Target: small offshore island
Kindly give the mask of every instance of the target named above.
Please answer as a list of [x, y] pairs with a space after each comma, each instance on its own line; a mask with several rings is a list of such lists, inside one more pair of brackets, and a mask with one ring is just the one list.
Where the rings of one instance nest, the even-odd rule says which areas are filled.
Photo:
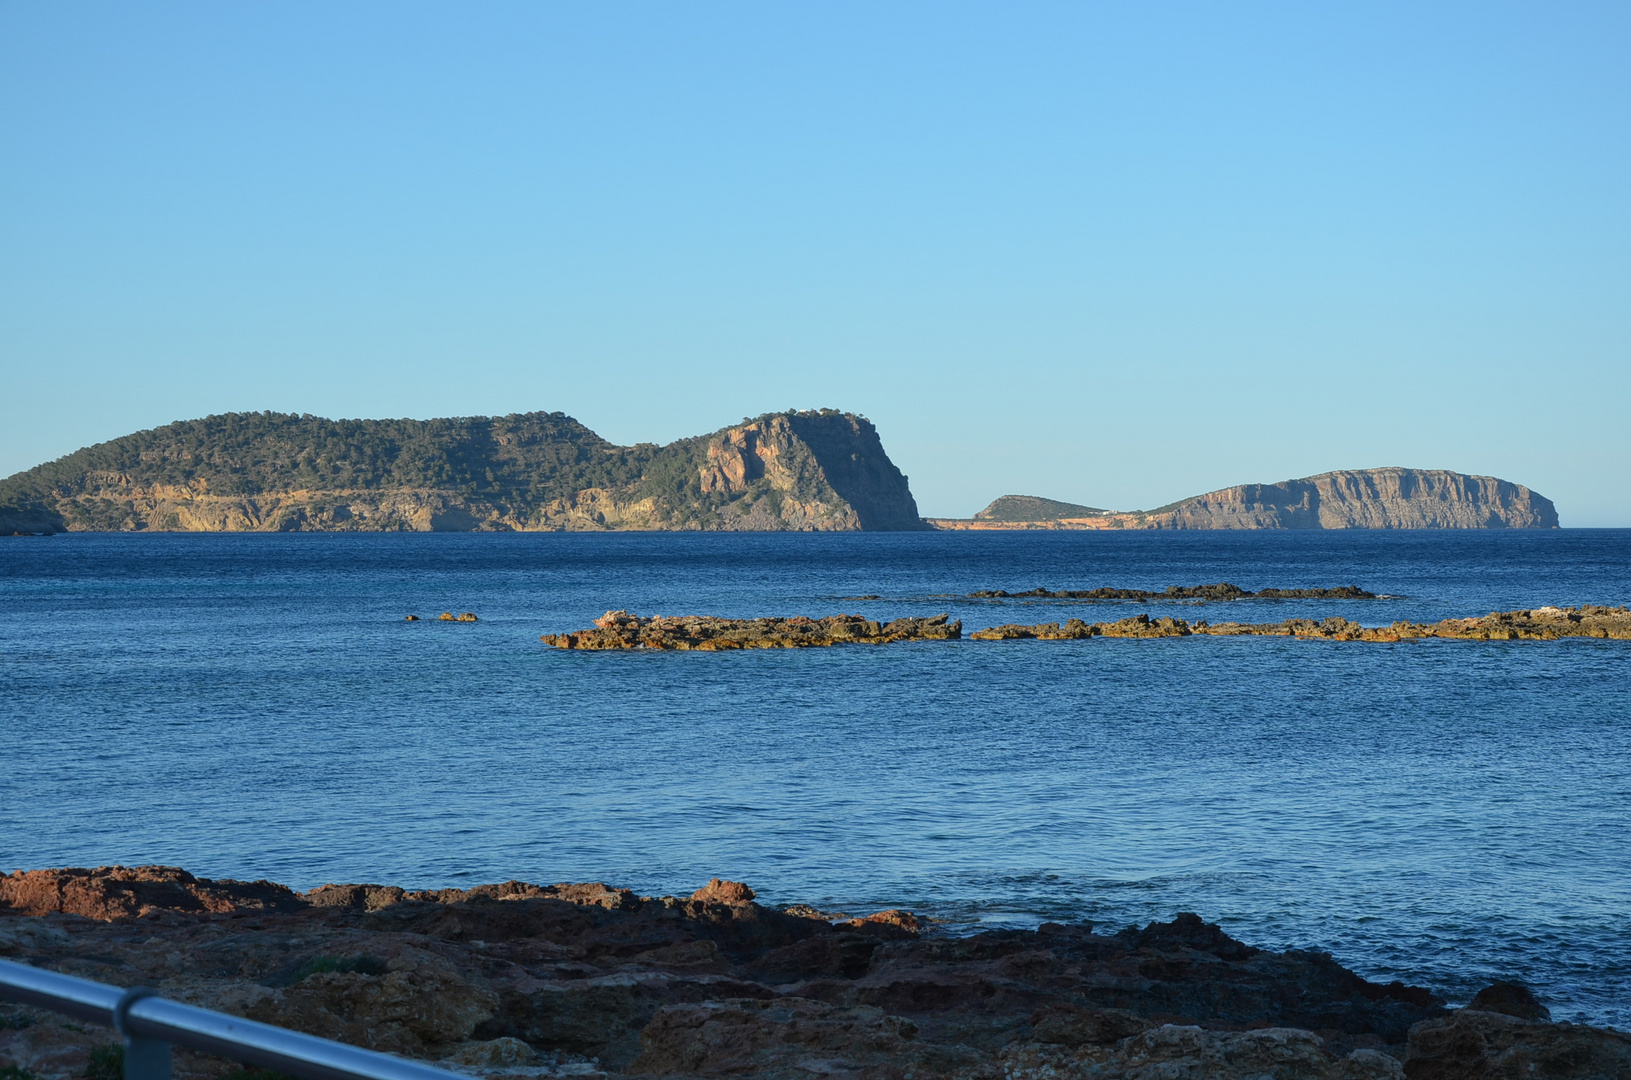
[[[516, 881], [470, 888], [416, 891], [371, 884], [329, 884], [300, 894], [276, 883], [200, 879], [172, 866], [22, 871], [0, 875], [0, 955], [120, 986], [146, 986], [174, 999], [498, 1080], [562, 1076], [723, 1077], [993, 1080], [1262, 1080], [1622, 1080], [1631, 1074], [1631, 1036], [1611, 1029], [1550, 1021], [1548, 1009], [1520, 984], [1495, 983], [1455, 1010], [1425, 987], [1370, 982], [1317, 951], [1268, 952], [1241, 942], [1193, 914], [1113, 932], [1083, 922], [953, 936], [910, 912], [825, 913], [805, 905], [765, 906], [745, 884], [715, 879], [687, 896], [650, 897], [598, 883], [539, 886]], [[116, 1037], [37, 1008], [0, 1009], [0, 1061], [19, 1077], [59, 1080], [82, 1074]], [[225, 1060], [178, 1051], [174, 1068], [180, 1080], [246, 1079]]]

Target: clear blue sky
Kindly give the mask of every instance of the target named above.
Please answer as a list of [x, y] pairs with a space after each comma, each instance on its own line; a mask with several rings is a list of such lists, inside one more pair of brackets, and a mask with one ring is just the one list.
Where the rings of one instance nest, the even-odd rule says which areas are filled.
[[1116, 508], [1147, 507], [1220, 486], [1385, 464], [1448, 468], [1516, 479], [1555, 499], [1567, 525], [1631, 525], [1631, 8], [1615, 3], [781, 4], [25, 3], [0, 4], [0, 476], [124, 432], [217, 411], [269, 409], [337, 416], [435, 416], [563, 409], [616, 442], [665, 441], [785, 407], [836, 406], [870, 415], [928, 514], [966, 515], [1003, 492], [1032, 493]]

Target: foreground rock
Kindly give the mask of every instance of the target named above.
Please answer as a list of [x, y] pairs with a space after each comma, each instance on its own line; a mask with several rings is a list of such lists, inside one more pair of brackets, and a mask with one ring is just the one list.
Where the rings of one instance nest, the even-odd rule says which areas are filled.
[[1366, 627], [1338, 616], [1321, 620], [1292, 619], [1266, 624], [1189, 622], [1174, 618], [1158, 618], [1142, 615], [1114, 622], [1088, 623], [1079, 619], [1032, 625], [1007, 624], [971, 632], [970, 639], [989, 641], [1024, 639], [1053, 640], [1079, 640], [1094, 637], [1178, 637], [1196, 635], [1227, 636], [1273, 636], [1346, 641], [1393, 642], [1434, 638], [1465, 640], [1555, 640], [1574, 637], [1631, 640], [1631, 608], [1586, 605], [1576, 608], [1541, 607], [1535, 609], [1492, 613], [1484, 617], [1449, 619], [1432, 624], [1397, 622], [1385, 627]]
[[[209, 881], [166, 866], [0, 874], [0, 955], [114, 984], [153, 986], [173, 998], [490, 1077], [627, 1074], [679, 1077], [915, 1077], [1274, 1078], [1278, 1080], [1458, 1080], [1462, 1077], [1624, 1077], [1628, 1040], [1616, 1031], [1545, 1022], [1543, 1008], [1519, 986], [1493, 987], [1466, 1010], [1451, 1013], [1425, 989], [1367, 982], [1319, 952], [1270, 953], [1242, 944], [1193, 915], [1108, 935], [1085, 924], [993, 931], [962, 938], [926, 934], [915, 916], [895, 910], [861, 918], [763, 906], [748, 886], [716, 879], [687, 897], [647, 897], [597, 883], [544, 886], [513, 882], [467, 889], [416, 891], [370, 884], [328, 885], [301, 895], [267, 882]], [[66, 1022], [48, 1011], [0, 1005], [0, 1062], [51, 1080], [78, 1075], [113, 1033]], [[181, 1080], [222, 1078], [233, 1066], [201, 1055], [177, 1054]]]
[[850, 615], [837, 615], [816, 619], [798, 616], [786, 618], [732, 619], [705, 616], [645, 617], [632, 615], [625, 611], [612, 611], [596, 620], [593, 629], [570, 633], [541, 635], [543, 641], [558, 648], [600, 650], [632, 649], [695, 650], [711, 651], [741, 649], [814, 647], [848, 643], [881, 644], [907, 641], [954, 640], [961, 637], [961, 621], [950, 621], [948, 614], [925, 618], [903, 618], [884, 623]]
[[1526, 1019], [1470, 1007], [1447, 1016], [1419, 1023], [1411, 1028], [1404, 1070], [1411, 1080], [1470, 1080], [1568, 1077], [1595, 1080], [1621, 1080], [1631, 1076], [1631, 1036], [1612, 1030]]

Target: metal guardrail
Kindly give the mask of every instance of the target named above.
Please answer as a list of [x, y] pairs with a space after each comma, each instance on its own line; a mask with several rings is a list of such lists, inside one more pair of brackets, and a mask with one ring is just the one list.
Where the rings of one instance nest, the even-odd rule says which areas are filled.
[[156, 991], [143, 988], [126, 989], [36, 968], [22, 963], [0, 960], [0, 996], [114, 1028], [124, 1039], [124, 1080], [171, 1080], [171, 1044], [314, 1080], [470, 1080], [443, 1069], [162, 998]]

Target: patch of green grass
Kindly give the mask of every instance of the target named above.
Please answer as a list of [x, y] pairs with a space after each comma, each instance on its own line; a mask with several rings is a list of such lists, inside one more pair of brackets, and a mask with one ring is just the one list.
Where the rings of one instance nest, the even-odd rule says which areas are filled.
[[[32, 1018], [25, 1014], [18, 1013], [14, 1014], [0, 1014], [0, 1030], [20, 1030], [31, 1026], [34, 1022]], [[15, 1068], [13, 1065], [8, 1068]]]
[[123, 1080], [124, 1048], [121, 1044], [106, 1044], [91, 1050], [88, 1063], [84, 1074], [85, 1080]]
[[27, 1068], [14, 1065], [0, 1067], [0, 1080], [38, 1080], [37, 1075]]
[[364, 955], [357, 956], [317, 956], [303, 963], [293, 973], [293, 981], [298, 982], [312, 975], [327, 972], [356, 973], [368, 975], [384, 975], [387, 969], [383, 961], [375, 957]]

